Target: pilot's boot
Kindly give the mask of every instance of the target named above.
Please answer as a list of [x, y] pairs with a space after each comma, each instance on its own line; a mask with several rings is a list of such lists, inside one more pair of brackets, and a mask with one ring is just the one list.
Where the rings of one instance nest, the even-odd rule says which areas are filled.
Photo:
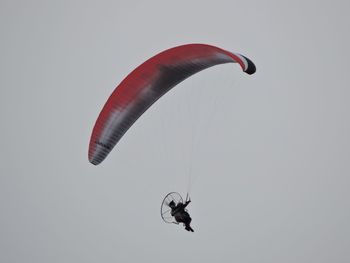
[[185, 229], [188, 231], [194, 232], [194, 231], [191, 227], [190, 225], [185, 225]]

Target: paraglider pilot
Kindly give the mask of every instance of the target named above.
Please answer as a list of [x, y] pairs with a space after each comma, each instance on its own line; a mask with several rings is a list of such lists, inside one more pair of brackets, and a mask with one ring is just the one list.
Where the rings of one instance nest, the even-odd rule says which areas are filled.
[[185, 227], [186, 230], [189, 231], [194, 232], [190, 225], [192, 219], [191, 218], [189, 214], [185, 209], [187, 205], [191, 202], [191, 200], [187, 200], [184, 204], [180, 202], [176, 205], [174, 201], [171, 201], [169, 204], [170, 209], [171, 207], [171, 214], [175, 219], [177, 223], [183, 223]]

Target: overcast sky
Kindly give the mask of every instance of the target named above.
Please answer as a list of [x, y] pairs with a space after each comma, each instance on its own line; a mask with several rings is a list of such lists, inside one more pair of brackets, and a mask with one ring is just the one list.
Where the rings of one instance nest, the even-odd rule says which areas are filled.
[[[26, 1], [0, 0], [0, 118], [1, 124], [0, 173], [0, 262], [70, 263], [123, 262], [198, 262], [335, 263], [350, 262], [350, 191], [349, 90], [350, 2], [345, 0], [249, 1], [117, 1]], [[243, 73], [238, 65], [228, 64], [210, 68], [185, 81], [172, 90], [140, 118], [101, 165], [93, 166], [87, 159], [88, 143], [94, 123], [104, 103], [115, 87], [131, 70], [150, 57], [165, 49], [187, 43], [208, 43], [246, 56], [256, 63], [257, 73], [251, 76]], [[193, 219], [194, 234], [184, 231], [182, 227], [163, 223], [159, 211], [162, 198], [171, 190], [186, 194], [189, 179], [192, 201], [188, 208]]]

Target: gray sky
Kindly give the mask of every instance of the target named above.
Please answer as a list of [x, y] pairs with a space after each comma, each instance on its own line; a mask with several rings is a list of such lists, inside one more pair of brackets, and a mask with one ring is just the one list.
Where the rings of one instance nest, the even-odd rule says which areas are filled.
[[[0, 262], [15, 262], [178, 262], [179, 257], [187, 262], [306, 262], [350, 262], [350, 230], [350, 201], [349, 82], [350, 36], [349, 1], [312, 1], [181, 1], [2, 1], [0, 5], [0, 85], [1, 157], [0, 174]], [[206, 43], [246, 55], [256, 63], [257, 73], [251, 76], [242, 73], [238, 65], [227, 64], [206, 70], [180, 84], [159, 101], [135, 124], [101, 166], [92, 166], [87, 159], [88, 142], [95, 121], [104, 103], [117, 84], [135, 67], [151, 56], [167, 48], [188, 43]], [[188, 233], [178, 226], [163, 224], [159, 214], [160, 202], [168, 191], [186, 192], [189, 173], [193, 182], [191, 192], [193, 202], [189, 207], [193, 220], [194, 233]]]

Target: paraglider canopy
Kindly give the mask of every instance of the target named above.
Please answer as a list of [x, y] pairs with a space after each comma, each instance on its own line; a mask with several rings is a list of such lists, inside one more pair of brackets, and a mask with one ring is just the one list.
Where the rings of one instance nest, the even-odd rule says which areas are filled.
[[182, 81], [194, 74], [200, 71], [215, 65], [226, 63], [238, 63], [241, 67], [243, 71], [249, 75], [255, 73], [256, 69], [252, 61], [240, 54], [227, 51], [217, 47], [203, 44], [189, 44], [172, 48], [159, 53], [142, 64], [133, 71], [118, 85], [109, 98], [103, 108], [95, 124], [91, 137], [89, 147], [89, 160], [92, 164], [96, 165], [102, 162], [117, 143], [138, 118], [156, 101], [168, 91]]

